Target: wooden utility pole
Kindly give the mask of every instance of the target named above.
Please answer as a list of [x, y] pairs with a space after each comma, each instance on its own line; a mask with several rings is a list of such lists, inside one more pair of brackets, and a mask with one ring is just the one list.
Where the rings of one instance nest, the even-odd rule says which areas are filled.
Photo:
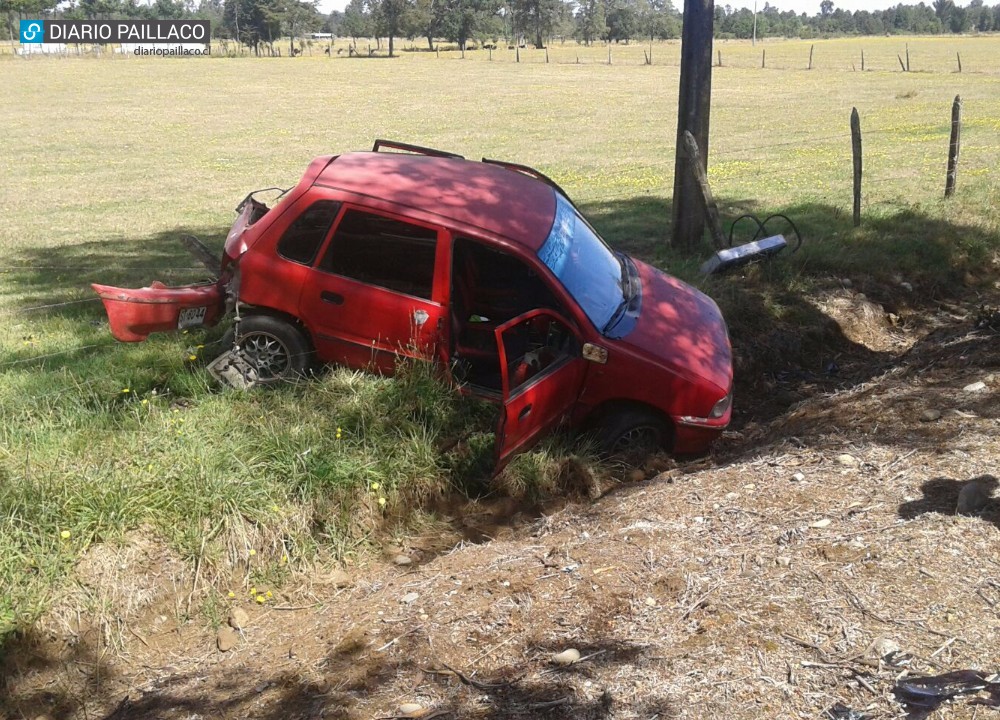
[[685, 149], [684, 134], [689, 131], [697, 143], [700, 153], [699, 161], [703, 169], [707, 170], [711, 100], [711, 83], [713, 51], [714, 0], [685, 0], [682, 39], [674, 182], [672, 209], [672, 243], [677, 246], [691, 248], [701, 240], [705, 226], [705, 204]]

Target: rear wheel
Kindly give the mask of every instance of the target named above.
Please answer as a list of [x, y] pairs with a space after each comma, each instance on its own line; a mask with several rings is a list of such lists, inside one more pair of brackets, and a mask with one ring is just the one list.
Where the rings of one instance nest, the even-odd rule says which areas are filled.
[[[312, 363], [312, 352], [304, 335], [298, 328], [288, 321], [266, 315], [252, 315], [240, 320], [238, 344], [240, 355], [257, 371], [259, 383], [273, 384], [298, 378], [307, 373]], [[222, 340], [225, 347], [232, 348], [234, 339], [234, 330], [230, 329]]]
[[607, 416], [597, 428], [596, 437], [599, 449], [610, 458], [629, 464], [640, 464], [647, 456], [664, 448], [670, 438], [670, 425], [652, 412], [639, 409], [626, 409], [617, 411]]

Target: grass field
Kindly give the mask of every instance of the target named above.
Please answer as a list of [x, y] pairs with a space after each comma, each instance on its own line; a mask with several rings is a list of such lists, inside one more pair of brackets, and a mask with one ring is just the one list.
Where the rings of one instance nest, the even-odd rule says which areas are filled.
[[[438, 452], [439, 441], [477, 419], [418, 369], [398, 383], [338, 370], [304, 386], [242, 395], [214, 389], [202, 367], [220, 332], [167, 336], [134, 347], [114, 343], [88, 285], [94, 281], [138, 286], [154, 279], [177, 283], [199, 278], [176, 238], [190, 231], [218, 247], [242, 195], [257, 187], [293, 185], [313, 155], [368, 147], [379, 136], [534, 165], [561, 183], [610, 241], [695, 282], [724, 304], [737, 346], [773, 321], [812, 317], [801, 297], [830, 275], [896, 284], [905, 278], [925, 297], [957, 293], [970, 272], [978, 283], [1000, 244], [995, 205], [1000, 197], [1000, 38], [909, 39], [914, 73], [892, 67], [904, 39], [816, 41], [815, 70], [805, 71], [809, 42], [721, 43], [725, 64], [714, 75], [710, 178], [727, 221], [747, 211], [789, 213], [806, 236], [801, 253], [744, 283], [701, 281], [694, 271], [707, 250], [689, 256], [667, 249], [677, 88], [676, 44], [654, 45], [654, 65], [643, 66], [643, 46], [613, 47], [614, 65], [602, 64], [607, 48], [551, 47], [549, 64], [533, 49], [516, 65], [501, 50], [490, 63], [482, 53], [404, 53], [400, 59], [276, 59], [1, 58], [6, 153], [0, 156], [0, 316], [0, 588], [0, 630], [30, 624], [63, 585], [77, 555], [91, 543], [119, 538], [130, 528], [150, 527], [190, 559], [203, 559], [216, 588], [281, 582], [291, 567], [355, 553], [371, 532], [389, 533], [421, 519], [410, 513], [420, 500], [478, 475], [467, 456]], [[854, 106], [862, 117], [865, 163], [864, 226], [852, 229], [849, 115]], [[516, 465], [509, 486], [552, 490], [557, 459], [569, 451], [554, 443]], [[964, 100], [963, 146], [958, 195], [942, 200], [952, 99]], [[863, 46], [870, 73], [849, 70]], [[951, 73], [955, 51], [961, 52], [966, 73]], [[762, 46], [768, 50], [768, 69], [754, 65]]]

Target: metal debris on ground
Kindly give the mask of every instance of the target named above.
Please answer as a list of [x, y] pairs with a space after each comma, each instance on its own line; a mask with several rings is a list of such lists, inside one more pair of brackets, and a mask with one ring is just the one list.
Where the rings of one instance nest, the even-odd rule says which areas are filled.
[[968, 670], [959, 670], [932, 676], [902, 679], [896, 683], [893, 692], [898, 700], [910, 713], [910, 717], [922, 718], [945, 702], [959, 696], [977, 694], [984, 690], [989, 691], [990, 697], [986, 699], [979, 699], [974, 703], [1000, 708], [1000, 673], [991, 676], [980, 671]]
[[257, 372], [240, 353], [233, 350], [229, 350], [218, 357], [207, 366], [207, 370], [215, 380], [221, 384], [240, 390], [248, 390], [257, 384], [258, 376]]
[[[802, 237], [796, 226], [787, 216], [779, 214], [772, 215], [762, 220], [750, 213], [736, 219], [731, 226], [729, 237], [729, 247], [718, 250], [700, 268], [701, 272], [706, 275], [720, 273], [755, 262], [766, 260], [775, 256], [787, 247], [788, 243], [782, 234], [768, 235], [767, 224], [777, 220], [783, 220], [795, 235], [796, 243], [792, 253], [797, 252], [802, 245]], [[757, 230], [749, 242], [733, 247], [734, 231], [743, 220], [751, 220], [757, 225]]]
[[867, 713], [855, 710], [844, 705], [843, 703], [837, 702], [836, 704], [824, 711], [823, 717], [832, 720], [870, 720], [873, 716]]

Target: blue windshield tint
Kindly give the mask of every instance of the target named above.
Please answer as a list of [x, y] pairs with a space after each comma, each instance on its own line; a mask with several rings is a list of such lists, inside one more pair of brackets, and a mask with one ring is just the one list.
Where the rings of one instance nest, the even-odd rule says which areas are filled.
[[538, 256], [559, 280], [571, 296], [575, 299], [598, 330], [603, 331], [624, 299], [621, 285], [622, 269], [619, 260], [576, 211], [562, 196], [557, 194], [556, 214], [551, 232], [538, 252]]

